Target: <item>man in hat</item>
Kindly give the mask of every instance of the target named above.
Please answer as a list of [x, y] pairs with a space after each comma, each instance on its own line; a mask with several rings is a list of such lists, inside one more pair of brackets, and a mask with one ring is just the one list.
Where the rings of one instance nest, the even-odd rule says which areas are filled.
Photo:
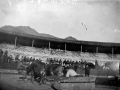
[[22, 63], [25, 61], [22, 61], [18, 60], [18, 62], [17, 69], [19, 74], [23, 74], [23, 78], [26, 79], [27, 78], [26, 74], [26, 70], [25, 72], [27, 66]]

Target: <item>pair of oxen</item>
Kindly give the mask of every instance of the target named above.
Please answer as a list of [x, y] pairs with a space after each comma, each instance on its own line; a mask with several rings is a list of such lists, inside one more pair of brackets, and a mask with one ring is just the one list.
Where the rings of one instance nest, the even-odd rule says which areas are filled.
[[63, 65], [57, 64], [46, 64], [38, 60], [37, 60], [33, 62], [27, 67], [26, 72], [27, 70], [27, 74], [31, 73], [31, 80], [33, 83], [33, 77], [34, 79], [34, 80], [38, 81], [40, 85], [45, 83], [46, 79], [47, 79], [46, 76], [57, 76], [58, 77], [63, 76], [63, 73], [64, 67], [61, 66]]

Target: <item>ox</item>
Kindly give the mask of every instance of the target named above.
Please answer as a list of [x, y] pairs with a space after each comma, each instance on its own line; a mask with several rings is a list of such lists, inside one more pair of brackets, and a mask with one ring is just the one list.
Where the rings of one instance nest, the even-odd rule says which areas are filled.
[[36, 80], [38, 80], [39, 84], [43, 84], [45, 81], [45, 75], [46, 77], [45, 72], [45, 63], [42, 62], [38, 60], [34, 61], [30, 64], [31, 65], [27, 67], [27, 74], [31, 73], [31, 80], [33, 83], [32, 79], [34, 76], [34, 80], [38, 81]]
[[30, 64], [31, 65], [27, 67], [27, 74], [31, 73], [31, 80], [33, 83], [32, 79], [34, 76], [34, 80], [36, 80], [37, 82], [37, 79], [40, 85], [44, 83], [45, 83], [46, 79], [46, 75], [49, 76], [53, 76], [54, 75], [58, 77], [62, 76], [63, 74], [63, 69], [62, 65], [58, 64], [47, 64], [47, 65], [44, 63], [38, 60], [34, 61]]
[[45, 67], [46, 71], [46, 75], [49, 76], [53, 76], [54, 75], [58, 77], [63, 76], [63, 69], [64, 69], [61, 64], [50, 64], [46, 65], [46, 69]]

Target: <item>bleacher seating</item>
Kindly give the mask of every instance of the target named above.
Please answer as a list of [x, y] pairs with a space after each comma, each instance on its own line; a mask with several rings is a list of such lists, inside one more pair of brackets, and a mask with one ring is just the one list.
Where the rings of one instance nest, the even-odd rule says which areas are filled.
[[[80, 53], [82, 52], [68, 51], [65, 52], [65, 50], [53, 49], [49, 50], [48, 48], [40, 48], [25, 46], [16, 46], [12, 44], [2, 43], [1, 45], [0, 43], [0, 47], [3, 51], [8, 50], [8, 54], [10, 55], [14, 54], [15, 53], [21, 53], [26, 55], [29, 54], [30, 56], [35, 55], [39, 56], [40, 55], [44, 55], [42, 56], [46, 55], [62, 57], [66, 57], [76, 59], [92, 59], [90, 60], [94, 59], [92, 60], [99, 59], [103, 59], [101, 60], [105, 59], [109, 59], [109, 60], [111, 59], [120, 60], [120, 55], [118, 54], [117, 54], [112, 57], [112, 56], [110, 53], [109, 55], [104, 53], [96, 53], [98, 54], [94, 53], [89, 53], [87, 52], [83, 53], [85, 52]], [[10, 51], [10, 54], [9, 53]]]
[[61, 56], [65, 56], [65, 51], [64, 50], [52, 49], [50, 54], [52, 55]]

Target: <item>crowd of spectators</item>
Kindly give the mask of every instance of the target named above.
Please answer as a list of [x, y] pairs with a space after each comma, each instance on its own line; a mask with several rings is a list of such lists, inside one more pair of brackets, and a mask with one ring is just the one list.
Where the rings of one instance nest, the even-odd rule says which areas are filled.
[[47, 61], [51, 64], [61, 64], [63, 66], [67, 67], [71, 67], [75, 69], [76, 72], [77, 67], [84, 68], [84, 66], [85, 62], [81, 60], [80, 61], [76, 61], [67, 59], [63, 59], [62, 61], [62, 59], [52, 58], [47, 58]]
[[44, 49], [42, 48], [38, 48], [26, 46], [17, 45], [17, 46], [10, 44], [2, 43], [1, 45], [0, 43], [0, 48], [13, 51], [16, 52], [21, 52], [22, 54], [22, 52], [26, 53], [35, 54], [49, 54], [49, 49], [45, 48]]
[[1, 48], [0, 50], [0, 62], [13, 62], [13, 60], [14, 60], [12, 55], [8, 55], [8, 51], [6, 50], [7, 51], [3, 51]]
[[[108, 59], [108, 60], [112, 59], [116, 59], [116, 60], [120, 59], [120, 55], [114, 55], [114, 57], [111, 56], [113, 55], [109, 55], [102, 53], [96, 53], [98, 54], [94, 53], [82, 52], [83, 53], [79, 52], [68, 51], [57, 49], [50, 49], [50, 50], [47, 48], [40, 48], [25, 46], [19, 46], [21, 45], [16, 46], [11, 44], [2, 43], [1, 45], [0, 43], [0, 48], [3, 49], [5, 50], [3, 51], [7, 50], [5, 51], [7, 52], [3, 53], [3, 58], [4, 60], [2, 61], [6, 60], [6, 55], [8, 52], [6, 51], [11, 51], [17, 53], [21, 53], [30, 54], [34, 56], [35, 55], [47, 55], [60, 57], [62, 57], [60, 58], [65, 57], [73, 59], [81, 59], [79, 58], [86, 59], [94, 59], [92, 60], [99, 59]], [[8, 57], [13, 59], [12, 55], [11, 55], [7, 57], [8, 59]], [[28, 58], [30, 57], [26, 57], [24, 58]], [[2, 52], [1, 53], [2, 55]]]
[[[0, 62], [17, 62], [19, 59], [19, 61], [23, 61], [27, 63], [28, 63], [32, 62], [36, 60], [41, 60], [41, 58], [37, 58], [37, 59], [35, 57], [23, 56], [17, 55], [15, 56], [9, 55], [7, 50], [5, 51], [4, 52], [1, 48], [0, 51]], [[63, 59], [53, 58], [47, 58], [46, 61], [46, 63], [53, 64], [60, 64], [64, 66], [72, 66], [73, 67], [82, 65], [82, 62], [80, 61], [75, 61], [67, 59], [61, 60]]]

